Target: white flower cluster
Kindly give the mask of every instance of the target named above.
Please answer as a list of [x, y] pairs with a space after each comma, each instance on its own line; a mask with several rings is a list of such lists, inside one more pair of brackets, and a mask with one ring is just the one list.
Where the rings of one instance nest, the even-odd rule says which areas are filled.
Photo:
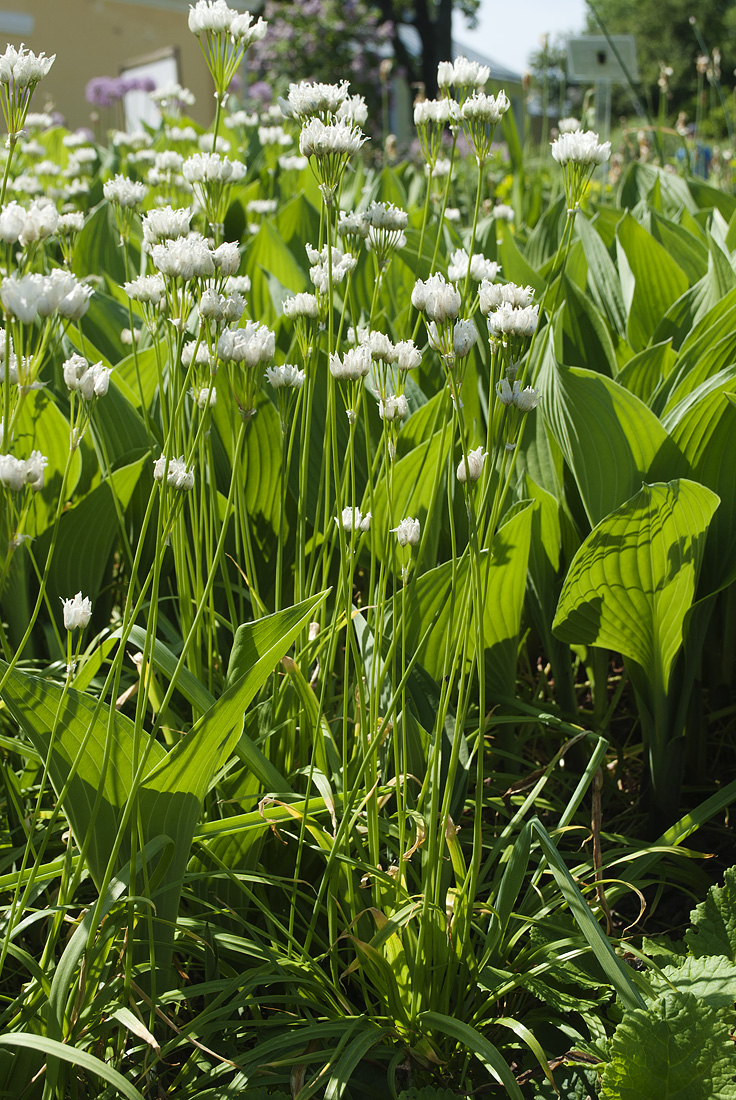
[[287, 101], [280, 101], [282, 112], [288, 117], [295, 117], [302, 121], [319, 116], [335, 115], [348, 97], [349, 82], [344, 81], [339, 85], [307, 81], [303, 81], [297, 84], [290, 83]]
[[[455, 357], [459, 359], [465, 358], [477, 341], [477, 333], [473, 321], [468, 319], [464, 320], [456, 320], [452, 333], [452, 350]], [[448, 349], [444, 338], [444, 334], [439, 331], [435, 322], [430, 322], [427, 327], [430, 346], [442, 354], [446, 353]]]
[[90, 597], [82, 597], [81, 590], [72, 598], [65, 599], [61, 597], [63, 605], [63, 620], [65, 629], [69, 631], [86, 628], [91, 618], [92, 608]]
[[448, 278], [455, 283], [465, 279], [470, 270], [470, 278], [478, 282], [495, 279], [500, 269], [498, 262], [488, 260], [481, 254], [474, 254], [470, 259], [465, 249], [459, 248], [452, 253], [448, 270]]
[[243, 179], [246, 173], [246, 168], [243, 163], [230, 160], [216, 152], [194, 154], [185, 161], [182, 166], [182, 173], [186, 181], [191, 184], [216, 182], [218, 183], [237, 182]]
[[182, 237], [154, 245], [151, 249], [151, 257], [153, 264], [162, 275], [169, 278], [180, 278], [186, 281], [213, 275], [215, 270], [214, 256], [206, 240], [200, 234], [192, 234], [188, 237]]
[[540, 399], [539, 393], [530, 386], [522, 390], [520, 382], [516, 380], [511, 384], [505, 376], [501, 381], [497, 383], [496, 390], [500, 403], [505, 406], [513, 405], [523, 413], [526, 413], [537, 407]]
[[217, 355], [221, 360], [242, 363], [247, 367], [252, 367], [272, 359], [275, 353], [275, 334], [264, 325], [248, 320], [243, 328], [235, 329], [225, 329], [218, 340]]
[[358, 94], [353, 95], [347, 95], [336, 111], [336, 119], [346, 122], [352, 126], [363, 127], [368, 119], [368, 109], [364, 97]]
[[284, 316], [292, 320], [298, 317], [304, 317], [312, 319], [316, 319], [319, 315], [319, 304], [316, 296], [305, 292], [301, 292], [283, 300], [282, 305]]
[[55, 205], [47, 199], [40, 199], [32, 202], [27, 210], [14, 200], [4, 206], [0, 212], [0, 240], [8, 244], [18, 242], [24, 248], [33, 243], [47, 239], [57, 231], [59, 220], [59, 215]]
[[11, 455], [0, 455], [0, 484], [11, 491], [19, 492], [29, 485], [35, 493], [44, 488], [44, 472], [49, 460], [41, 452], [36, 450], [25, 460], [18, 459]]
[[183, 345], [181, 355], [182, 366], [188, 368], [191, 364], [193, 359], [197, 365], [206, 367], [212, 372], [213, 366], [216, 372], [216, 365], [206, 343], [199, 341], [188, 341]]
[[175, 239], [187, 236], [190, 231], [190, 223], [194, 212], [191, 207], [175, 209], [168, 205], [150, 211], [142, 216], [143, 235], [143, 252], [149, 252], [153, 244], [169, 239]]
[[292, 144], [293, 139], [284, 129], [282, 125], [264, 126], [258, 126], [258, 137], [259, 141], [262, 146], [280, 146], [284, 147]]
[[524, 340], [531, 338], [536, 330], [538, 322], [539, 305], [531, 305], [519, 308], [515, 307], [505, 300], [497, 309], [488, 315], [488, 327], [491, 337], [500, 340], [505, 346], [511, 337]]
[[131, 282], [124, 282], [124, 290], [130, 299], [157, 307], [165, 296], [165, 283], [163, 277], [159, 274], [154, 275], [142, 276]]
[[47, 58], [43, 52], [37, 56], [33, 51], [25, 48], [23, 44], [18, 48], [8, 44], [5, 51], [0, 57], [0, 84], [7, 85], [12, 84], [16, 89], [32, 88], [44, 77], [48, 74], [54, 62], [56, 55]]
[[476, 122], [486, 123], [494, 126], [499, 122], [510, 107], [510, 101], [502, 89], [496, 97], [477, 91], [464, 102], [461, 109], [461, 117], [464, 122]]
[[481, 88], [486, 84], [490, 77], [490, 68], [470, 60], [463, 55], [459, 55], [454, 62], [443, 61], [439, 63], [437, 74], [437, 84], [440, 89], [447, 90], [452, 86], [463, 89], [472, 87]]
[[378, 407], [379, 417], [386, 422], [401, 421], [405, 419], [409, 413], [409, 408], [407, 399], [404, 394], [394, 395], [392, 394], [380, 399]]
[[168, 111], [180, 105], [193, 106], [196, 100], [193, 93], [187, 88], [181, 86], [178, 82], [172, 81], [150, 92], [148, 97], [163, 110]]
[[278, 201], [275, 199], [255, 199], [249, 201], [246, 206], [246, 213], [258, 216], [269, 216], [275, 213], [278, 208]]
[[499, 221], [513, 222], [515, 217], [514, 211], [512, 207], [506, 204], [498, 203], [492, 208], [491, 213], [492, 217]]
[[577, 130], [570, 132], [563, 132], [551, 145], [551, 152], [554, 159], [562, 166], [573, 164], [584, 166], [596, 166], [604, 163], [610, 158], [611, 142], [600, 143], [598, 134], [592, 131]]
[[312, 117], [305, 124], [300, 134], [299, 145], [301, 154], [308, 158], [313, 156], [318, 159], [330, 157], [342, 157], [356, 154], [367, 139], [359, 127], [353, 125], [349, 122], [339, 120], [326, 122], [317, 117]]
[[408, 546], [415, 546], [419, 543], [420, 535], [420, 523], [418, 519], [407, 517], [400, 522], [397, 528], [391, 530], [396, 534], [398, 543], [401, 547]]
[[329, 360], [329, 369], [334, 378], [341, 381], [357, 381], [369, 374], [371, 362], [371, 350], [367, 344], [361, 344], [356, 347], [348, 349], [342, 357], [336, 353], [331, 353]]
[[289, 388], [296, 390], [301, 389], [305, 380], [305, 372], [294, 365], [290, 364], [284, 364], [273, 367], [266, 368], [266, 377], [270, 385], [275, 389]]
[[406, 246], [406, 237], [403, 231], [408, 226], [408, 213], [390, 203], [373, 202], [363, 215], [369, 227], [366, 245], [375, 254], [380, 267], [385, 267], [393, 252]]
[[361, 511], [357, 508], [346, 507], [342, 512], [341, 517], [336, 517], [335, 522], [347, 532], [367, 532], [370, 526], [371, 513], [368, 513], [364, 516]]
[[443, 324], [448, 320], [453, 320], [457, 318], [461, 303], [461, 295], [455, 286], [447, 283], [444, 277], [440, 272], [432, 275], [425, 281], [417, 280], [413, 289], [411, 299], [413, 305], [419, 310], [425, 313], [429, 320]]
[[479, 300], [481, 313], [488, 315], [492, 310], [496, 310], [505, 303], [516, 309], [522, 309], [531, 305], [534, 297], [534, 291], [531, 286], [523, 287], [513, 283], [499, 284], [494, 284], [484, 279], [479, 288]]
[[218, 323], [233, 323], [239, 321], [245, 311], [246, 303], [243, 297], [237, 291], [229, 295], [223, 295], [209, 288], [202, 293], [199, 303], [199, 314], [201, 318], [210, 319]]
[[163, 482], [165, 472], [167, 485], [175, 490], [190, 491], [194, 486], [194, 470], [187, 467], [183, 456], [167, 460], [163, 453], [154, 463], [154, 481]]
[[127, 131], [116, 130], [112, 131], [111, 138], [112, 144], [117, 148], [124, 150], [138, 151], [144, 149], [150, 148], [153, 142], [152, 136], [146, 131], [140, 128], [129, 132]]
[[200, 411], [204, 411], [207, 407], [214, 408], [217, 402], [217, 392], [215, 388], [209, 384], [205, 384], [199, 387], [191, 389], [190, 394]]
[[459, 122], [461, 117], [460, 107], [454, 100], [447, 98], [436, 100], [425, 99], [415, 102], [413, 111], [414, 123], [417, 127], [433, 124], [441, 126]]
[[579, 120], [574, 117], [568, 117], [559, 120], [557, 127], [559, 134], [565, 134], [581, 130], [581, 125]]
[[487, 453], [483, 451], [482, 445], [476, 449], [468, 451], [467, 460], [462, 459], [456, 470], [457, 480], [464, 484], [468, 481], [474, 482], [478, 480], [482, 473]]
[[86, 401], [91, 401], [96, 397], [105, 396], [108, 392], [111, 369], [103, 367], [102, 362], [90, 365], [85, 357], [75, 354], [65, 361], [62, 368], [65, 383], [70, 392], [77, 392]]
[[147, 193], [148, 188], [144, 183], [132, 180], [118, 173], [113, 179], [105, 182], [103, 186], [103, 196], [111, 203], [125, 209], [130, 209], [134, 208], [142, 203]]
[[347, 211], [341, 210], [338, 217], [337, 232], [341, 237], [360, 239], [365, 240], [368, 236], [370, 228], [370, 224], [365, 211]]
[[79, 282], [71, 272], [56, 268], [48, 275], [35, 273], [19, 276], [15, 273], [3, 280], [0, 286], [0, 299], [6, 313], [26, 324], [32, 324], [38, 316], [46, 318], [55, 312], [67, 319], [77, 321], [86, 313], [93, 289]]
[[[323, 294], [328, 293], [329, 283], [329, 269], [327, 244], [320, 250], [316, 249], [308, 242], [305, 247], [310, 265], [310, 279], [318, 291]], [[357, 261], [356, 257], [333, 246], [331, 253], [333, 286], [340, 283], [348, 272], [355, 268]]]
[[298, 154], [293, 155], [284, 155], [279, 158], [278, 163], [282, 172], [297, 171], [301, 171], [308, 166], [308, 159]]
[[249, 12], [242, 12], [229, 8], [225, 0], [197, 0], [196, 5], [190, 7], [188, 22], [189, 30], [197, 36], [203, 33], [226, 34], [235, 42], [244, 48], [264, 38], [267, 30], [267, 24], [261, 17], [253, 24], [253, 18]]

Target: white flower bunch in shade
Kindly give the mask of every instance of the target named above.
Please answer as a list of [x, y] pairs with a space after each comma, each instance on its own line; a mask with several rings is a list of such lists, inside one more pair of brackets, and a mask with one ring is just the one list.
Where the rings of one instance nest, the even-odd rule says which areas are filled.
[[451, 330], [439, 326], [435, 322], [431, 322], [427, 325], [428, 337], [430, 346], [444, 356], [452, 355], [456, 359], [462, 359], [466, 357], [475, 345], [477, 341], [477, 333], [472, 320], [457, 320]]
[[60, 166], [54, 161], [48, 159], [44, 159], [36, 164], [33, 169], [34, 173], [40, 178], [47, 177], [55, 177], [59, 175], [61, 171]]
[[303, 317], [311, 319], [315, 319], [320, 315], [319, 303], [315, 295], [304, 292], [300, 292], [293, 296], [285, 298], [282, 303], [283, 312], [285, 317], [293, 320], [299, 317]]
[[61, 598], [63, 605], [63, 618], [64, 628], [70, 632], [79, 629], [84, 629], [90, 622], [92, 611], [92, 605], [89, 597], [82, 597], [81, 590], [72, 598]]
[[223, 295], [208, 287], [202, 294], [199, 303], [199, 314], [201, 318], [213, 320], [218, 324], [225, 323], [229, 324], [239, 321], [245, 311], [246, 305], [245, 299], [237, 292], [227, 295]]
[[340, 108], [348, 97], [349, 82], [343, 80], [339, 85], [308, 81], [290, 84], [287, 100], [279, 100], [282, 113], [288, 117], [294, 117], [303, 122], [314, 117], [318, 117], [325, 121], [331, 116], [336, 116]]
[[559, 120], [557, 127], [559, 135], [575, 132], [581, 130], [581, 123], [576, 117], [567, 117]]
[[0, 300], [6, 313], [26, 324], [31, 324], [38, 316], [46, 318], [56, 311], [63, 317], [72, 320], [78, 320], [86, 313], [93, 290], [90, 286], [82, 285], [71, 272], [56, 268], [48, 275], [33, 273], [22, 276], [15, 274], [5, 278], [0, 286]]
[[284, 129], [282, 125], [276, 125], [268, 126], [262, 125], [258, 127], [258, 138], [261, 146], [276, 146], [285, 147], [293, 144], [293, 138]]
[[522, 307], [515, 307], [505, 300], [497, 309], [489, 314], [488, 319], [489, 334], [505, 346], [511, 341], [524, 341], [531, 338], [536, 330], [538, 322], [539, 305], [530, 305]]
[[337, 120], [326, 122], [317, 117], [311, 117], [304, 123], [299, 140], [299, 148], [302, 155], [308, 158], [315, 177], [318, 181], [323, 198], [327, 205], [331, 205], [350, 156], [357, 154], [367, 138], [359, 127], [346, 122]]
[[34, 140], [21, 142], [20, 149], [21, 153], [25, 156], [33, 158], [44, 157], [46, 153], [45, 147], [39, 142]]
[[84, 226], [84, 213], [77, 211], [71, 211], [60, 215], [57, 224], [57, 232], [59, 236], [64, 236], [69, 237], [76, 233], [81, 232]]
[[48, 57], [43, 53], [37, 55], [31, 50], [25, 48], [22, 43], [19, 49], [9, 44], [0, 58], [0, 101], [11, 144], [16, 140], [23, 128], [31, 98], [37, 85], [49, 72], [54, 62], [56, 55]]
[[[460, 122], [460, 105], [451, 99], [444, 97], [437, 100], [422, 99], [415, 102], [413, 114], [418, 140], [429, 170], [436, 173], [441, 160], [442, 139], [446, 125], [454, 126]], [[448, 166], [446, 172], [440, 169], [439, 174], [449, 175], [450, 161], [441, 161]]]
[[52, 115], [47, 112], [28, 112], [25, 121], [25, 128], [29, 133], [49, 129], [54, 126], [54, 119]]
[[249, 201], [246, 206], [246, 213], [258, 216], [269, 216], [275, 213], [278, 208], [278, 200], [274, 199], [255, 199]]
[[592, 131], [577, 130], [563, 133], [551, 144], [552, 157], [560, 164], [568, 209], [575, 210], [578, 206], [595, 167], [604, 163], [610, 158], [611, 146], [610, 142], [600, 143], [598, 134]]
[[408, 213], [390, 203], [373, 202], [364, 213], [369, 227], [366, 245], [369, 250], [373, 251], [380, 269], [385, 269], [394, 252], [406, 246], [406, 237], [404, 231], [408, 224]]
[[497, 383], [496, 389], [499, 402], [505, 406], [514, 406], [519, 409], [521, 413], [527, 413], [538, 406], [540, 398], [540, 394], [530, 386], [522, 390], [520, 382], [516, 379], [512, 383], [505, 377]]
[[346, 507], [343, 510], [340, 517], [335, 517], [335, 521], [346, 533], [359, 532], [367, 532], [370, 526], [370, 522], [372, 517], [370, 512], [364, 516], [359, 508]]
[[154, 266], [164, 277], [174, 279], [179, 278], [186, 281], [213, 275], [215, 270], [213, 253], [206, 240], [200, 234], [193, 234], [188, 237], [182, 237], [153, 245], [151, 249], [151, 258]]
[[[329, 285], [329, 268], [327, 244], [319, 251], [308, 243], [305, 247], [310, 265], [310, 279], [320, 294], [328, 293]], [[331, 254], [333, 286], [339, 284], [347, 274], [353, 270], [357, 262], [356, 257], [333, 246]]]
[[425, 314], [428, 319], [442, 325], [449, 320], [455, 320], [458, 315], [461, 303], [461, 295], [455, 286], [447, 283], [442, 273], [435, 273], [425, 281], [417, 280], [413, 289], [411, 297], [412, 304], [419, 310]]
[[187, 467], [184, 457], [167, 459], [163, 453], [154, 463], [153, 479], [162, 484], [165, 476], [168, 486], [178, 491], [190, 491], [194, 486], [195, 477], [194, 470]]
[[65, 361], [62, 368], [65, 383], [69, 391], [78, 393], [83, 400], [89, 402], [98, 397], [105, 396], [108, 392], [111, 369], [103, 367], [102, 362], [90, 365], [85, 357], [75, 354]]
[[270, 385], [275, 389], [289, 389], [298, 390], [302, 388], [305, 380], [305, 372], [292, 364], [283, 364], [275, 367], [267, 367], [265, 375]]
[[170, 143], [177, 144], [195, 143], [197, 140], [197, 134], [194, 128], [191, 126], [180, 127], [176, 126], [166, 126], [165, 133], [166, 138]]
[[481, 254], [474, 254], [470, 259], [465, 249], [459, 248], [452, 253], [448, 270], [448, 277], [450, 281], [456, 283], [464, 281], [470, 270], [470, 278], [478, 282], [495, 279], [500, 269], [500, 265], [495, 261], [488, 260]]
[[506, 204], [498, 203], [492, 208], [491, 213], [492, 217], [498, 221], [513, 222], [515, 218], [515, 214], [513, 208]]
[[392, 365], [396, 360], [396, 350], [390, 338], [385, 334], [377, 330], [366, 331], [358, 327], [358, 331], [350, 330], [353, 336], [357, 338], [355, 342], [359, 344], [364, 342], [369, 347], [372, 358]]
[[123, 209], [132, 209], [140, 205], [146, 197], [148, 189], [144, 183], [132, 180], [122, 174], [118, 174], [111, 180], [106, 181], [103, 185], [103, 196], [112, 204]]
[[0, 455], [0, 485], [14, 492], [20, 492], [27, 486], [31, 487], [34, 492], [40, 492], [44, 486], [44, 472], [49, 460], [40, 451], [34, 450], [26, 460], [18, 459], [11, 455]]
[[193, 360], [196, 365], [205, 367], [212, 373], [216, 373], [217, 364], [206, 343], [199, 341], [188, 341], [183, 345], [181, 355], [181, 360], [183, 368], [189, 368]]
[[371, 226], [366, 211], [347, 211], [341, 210], [338, 215], [337, 232], [339, 236], [346, 240], [350, 249], [358, 249], [360, 241], [367, 239]]
[[168, 175], [181, 171], [184, 161], [183, 155], [175, 150], [168, 149], [158, 153], [154, 153], [154, 166], [157, 172], [163, 175]]
[[353, 126], [363, 127], [368, 119], [368, 109], [364, 97], [358, 93], [353, 95], [347, 95], [335, 113], [338, 120], [346, 122]]
[[418, 519], [407, 517], [398, 524], [397, 528], [391, 529], [391, 532], [396, 534], [398, 543], [402, 547], [409, 546], [413, 547], [419, 544], [420, 536], [420, 523]]
[[395, 362], [399, 370], [404, 372], [418, 368], [421, 363], [422, 354], [411, 339], [397, 342], [394, 346], [395, 358]]
[[463, 129], [468, 141], [476, 155], [477, 163], [482, 164], [490, 153], [496, 126], [510, 107], [510, 101], [502, 89], [495, 97], [478, 90], [464, 101], [461, 110]]
[[138, 151], [152, 147], [153, 139], [149, 133], [141, 128], [129, 132], [118, 130], [114, 130], [111, 135], [111, 142], [117, 148], [123, 150]]
[[470, 60], [462, 55], [458, 55], [454, 62], [445, 61], [438, 64], [437, 79], [437, 85], [443, 95], [450, 96], [450, 88], [454, 89], [455, 97], [461, 105], [469, 94], [473, 91], [483, 88], [491, 76], [489, 67]]
[[217, 401], [217, 392], [215, 387], [207, 383], [189, 390], [190, 395], [201, 412], [208, 408], [215, 408]]
[[337, 353], [331, 353], [329, 359], [329, 366], [330, 372], [335, 379], [341, 381], [358, 381], [369, 374], [371, 363], [371, 354], [370, 347], [366, 344], [361, 344], [356, 347], [350, 348], [341, 356]]
[[161, 274], [141, 276], [130, 282], [125, 282], [123, 287], [128, 297], [145, 305], [158, 306], [165, 297], [165, 283]]
[[231, 160], [217, 152], [201, 152], [193, 155], [183, 162], [182, 173], [187, 182], [192, 184], [238, 182], [244, 178], [246, 171], [245, 165], [240, 162]]
[[282, 172], [297, 172], [301, 171], [308, 166], [308, 159], [300, 154], [291, 155], [287, 154], [279, 157], [278, 161], [279, 167]]
[[252, 367], [271, 360], [275, 353], [275, 334], [264, 325], [248, 320], [244, 327], [236, 329], [225, 329], [220, 336], [217, 345], [217, 355], [220, 360], [242, 364], [246, 367]]
[[240, 250], [237, 242], [224, 242], [213, 251], [213, 261], [220, 276], [228, 280], [227, 291], [232, 292], [247, 293], [250, 289], [250, 280], [248, 276], [241, 277], [241, 281], [236, 285], [237, 274], [240, 266]]
[[523, 287], [513, 283], [499, 284], [494, 284], [485, 278], [481, 283], [479, 290], [479, 300], [481, 313], [487, 316], [492, 310], [496, 310], [504, 303], [515, 309], [521, 309], [529, 306], [533, 303], [534, 291], [531, 286]]
[[213, 78], [219, 102], [225, 94], [250, 45], [264, 38], [267, 30], [267, 24], [261, 17], [254, 23], [250, 13], [229, 8], [225, 0], [197, 0], [196, 5], [190, 7], [188, 26], [198, 39], [207, 65]]
[[461, 459], [456, 472], [457, 480], [462, 483], [471, 482], [476, 482], [482, 474], [487, 453], [483, 451], [482, 445], [474, 450], [470, 450], [467, 455], [467, 459]]
[[24, 248], [31, 244], [45, 240], [57, 231], [59, 219], [59, 215], [55, 205], [47, 199], [39, 199], [31, 203], [25, 214], [24, 221], [17, 238], [18, 242]]
[[407, 399], [404, 394], [395, 395], [391, 394], [379, 399], [378, 410], [380, 419], [386, 422], [402, 421], [409, 415], [409, 408]]
[[190, 230], [190, 223], [194, 212], [191, 207], [181, 208], [173, 208], [167, 205], [149, 211], [142, 216], [143, 238], [143, 252], [149, 252], [153, 244], [166, 240], [188, 236]]

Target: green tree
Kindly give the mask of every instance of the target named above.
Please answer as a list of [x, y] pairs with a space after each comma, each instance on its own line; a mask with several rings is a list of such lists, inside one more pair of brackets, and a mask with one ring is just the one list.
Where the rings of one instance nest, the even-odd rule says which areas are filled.
[[[397, 63], [402, 67], [411, 83], [422, 82], [428, 97], [435, 97], [437, 89], [437, 65], [441, 60], [452, 60], [452, 20], [453, 10], [461, 12], [471, 27], [476, 25], [480, 0], [375, 0], [384, 19], [392, 24], [392, 43]], [[407, 49], [399, 34], [400, 25], [411, 27], [416, 31], [420, 45], [420, 51], [418, 55]]]

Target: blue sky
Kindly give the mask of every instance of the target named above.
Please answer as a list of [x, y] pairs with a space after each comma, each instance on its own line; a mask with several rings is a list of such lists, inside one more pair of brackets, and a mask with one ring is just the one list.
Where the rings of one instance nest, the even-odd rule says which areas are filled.
[[493, 0], [481, 0], [478, 29], [469, 31], [462, 17], [455, 16], [454, 31], [456, 46], [461, 47], [463, 43], [514, 71], [523, 72], [528, 66], [528, 56], [539, 48], [539, 36], [546, 32], [553, 36], [560, 33], [582, 34], [586, 12], [586, 0]]

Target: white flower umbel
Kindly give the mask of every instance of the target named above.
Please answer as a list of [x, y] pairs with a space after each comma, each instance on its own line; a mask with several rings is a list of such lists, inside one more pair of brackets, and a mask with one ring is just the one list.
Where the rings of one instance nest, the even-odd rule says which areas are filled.
[[88, 361], [83, 356], [76, 354], [65, 361], [62, 368], [65, 383], [70, 392], [76, 392], [87, 402], [106, 395], [108, 391], [111, 369], [104, 367], [101, 361], [93, 365], [89, 365]]
[[421, 353], [412, 340], [399, 341], [394, 345], [395, 361], [400, 371], [407, 371], [415, 369], [419, 367], [421, 363]]
[[457, 124], [460, 120], [460, 107], [454, 100], [447, 98], [436, 100], [421, 100], [414, 104], [414, 122], [421, 149], [427, 163], [427, 167], [439, 175], [449, 175], [450, 161], [446, 161], [447, 171], [439, 170], [442, 139], [446, 126]]
[[103, 196], [113, 205], [125, 209], [132, 209], [139, 206], [145, 198], [148, 189], [145, 184], [126, 177], [118, 173], [112, 180], [106, 181], [103, 185]]
[[381, 398], [378, 405], [379, 417], [386, 422], [402, 421], [408, 416], [409, 408], [407, 398], [403, 393], [399, 395], [388, 395], [384, 398]]
[[349, 82], [344, 81], [339, 85], [307, 81], [303, 81], [297, 84], [293, 83], [289, 85], [288, 99], [280, 102], [282, 112], [288, 117], [294, 117], [303, 122], [316, 116], [324, 121], [337, 116], [339, 110], [348, 97]]
[[284, 364], [273, 367], [266, 368], [266, 377], [269, 383], [274, 389], [289, 388], [295, 390], [301, 389], [305, 380], [305, 372], [294, 365], [290, 364]]
[[215, 388], [208, 383], [206, 383], [196, 388], [193, 388], [189, 391], [192, 398], [200, 411], [204, 411], [207, 407], [214, 408], [217, 402], [217, 392]]
[[368, 108], [363, 96], [359, 94], [348, 95], [338, 108], [336, 114], [338, 120], [347, 122], [351, 125], [356, 126], [363, 127], [368, 119]]
[[18, 236], [19, 243], [25, 249], [31, 244], [45, 240], [58, 230], [59, 214], [54, 204], [47, 199], [41, 199], [31, 203], [26, 212], [23, 225]]
[[90, 597], [83, 597], [80, 590], [73, 598], [65, 599], [61, 597], [63, 605], [63, 620], [65, 629], [70, 632], [79, 629], [83, 629], [88, 625], [91, 618], [92, 608]]
[[336, 353], [330, 354], [329, 363], [330, 372], [335, 379], [341, 381], [358, 381], [369, 373], [371, 362], [371, 354], [370, 347], [366, 344], [362, 344], [356, 347], [348, 349], [342, 357]]
[[457, 468], [456, 474], [457, 480], [464, 484], [466, 481], [475, 482], [479, 479], [482, 473], [487, 453], [483, 451], [482, 445], [476, 449], [469, 451], [467, 455], [467, 463], [463, 458]]
[[551, 145], [552, 156], [560, 164], [568, 209], [574, 210], [578, 207], [595, 167], [605, 163], [610, 158], [611, 146], [610, 142], [600, 143], [598, 134], [592, 131], [577, 131], [562, 133]]
[[349, 158], [357, 153], [367, 139], [359, 127], [341, 121], [325, 122], [314, 116], [305, 123], [300, 134], [299, 145], [301, 154], [309, 159], [310, 165], [319, 184], [321, 193], [326, 204], [331, 205]]
[[29, 486], [36, 492], [42, 490], [44, 485], [44, 472], [49, 460], [39, 451], [33, 451], [28, 459], [22, 460], [8, 454], [0, 456], [0, 484], [11, 491], [18, 492]]
[[187, 468], [184, 456], [167, 460], [163, 453], [154, 463], [154, 480], [162, 483], [165, 475], [168, 487], [181, 491], [190, 491], [194, 486], [194, 470]]
[[211, 276], [215, 270], [213, 254], [206, 240], [197, 234], [189, 237], [170, 240], [154, 245], [151, 250], [151, 258], [154, 266], [164, 277], [172, 279], [181, 279], [185, 281]]
[[568, 117], [560, 119], [557, 126], [558, 132], [561, 135], [581, 130], [580, 121], [574, 117]]
[[494, 284], [484, 278], [479, 289], [479, 301], [481, 313], [487, 316], [492, 310], [496, 310], [505, 303], [516, 309], [524, 308], [533, 304], [534, 292], [532, 286], [522, 287], [514, 283]]
[[264, 325], [248, 320], [243, 328], [224, 330], [219, 339], [217, 347], [218, 358], [224, 361], [243, 364], [246, 368], [270, 361], [273, 357], [275, 352], [275, 334]]
[[455, 324], [453, 331], [453, 349], [456, 359], [461, 359], [467, 356], [477, 341], [477, 334], [473, 320], [458, 320]]
[[470, 269], [470, 278], [477, 282], [495, 279], [500, 269], [500, 265], [495, 261], [488, 260], [481, 254], [474, 254], [470, 260], [467, 251], [460, 247], [452, 253], [448, 269], [448, 277], [452, 282], [457, 283], [465, 280]]
[[255, 23], [249, 12], [239, 12], [230, 8], [224, 0], [197, 0], [196, 4], [190, 8], [188, 25], [191, 32], [197, 36], [207, 65], [214, 81], [219, 106], [234, 76], [241, 64], [246, 51], [251, 44], [264, 38], [267, 30], [267, 23], [260, 18]]
[[349, 250], [357, 252], [361, 241], [366, 240], [371, 227], [366, 211], [349, 212], [340, 210], [337, 226], [337, 234], [346, 241]]
[[48, 57], [43, 53], [37, 55], [22, 44], [17, 48], [9, 44], [0, 58], [0, 103], [7, 128], [10, 147], [12, 148], [22, 132], [31, 99], [36, 86], [49, 72], [54, 62], [56, 55]]
[[143, 251], [150, 252], [151, 247], [155, 244], [168, 239], [176, 239], [187, 236], [190, 231], [190, 223], [194, 212], [191, 207], [183, 208], [173, 208], [169, 205], [148, 211], [142, 218], [143, 236]]
[[420, 537], [420, 523], [418, 519], [406, 517], [400, 523], [397, 528], [391, 529], [392, 533], [396, 533], [398, 543], [402, 547], [409, 546], [413, 547], [418, 545]]
[[502, 89], [496, 97], [477, 91], [464, 102], [461, 111], [463, 130], [470, 145], [475, 153], [479, 165], [486, 160], [490, 153], [496, 126], [510, 107], [510, 101]]
[[[310, 278], [318, 292], [322, 294], [327, 294], [329, 287], [329, 266], [328, 253], [326, 244], [319, 252], [310, 243], [305, 246], [310, 265]], [[332, 269], [332, 286], [339, 284], [349, 272], [356, 268], [357, 258], [349, 253], [344, 253], [338, 248], [332, 247], [331, 255]]]
[[7, 244], [12, 244], [18, 241], [26, 220], [26, 210], [16, 201], [14, 200], [4, 206], [0, 212], [0, 240]]
[[145, 305], [158, 306], [165, 297], [165, 283], [161, 274], [146, 276], [141, 276], [130, 282], [124, 283], [124, 289], [128, 297]]
[[432, 274], [426, 281], [417, 280], [411, 295], [412, 304], [419, 310], [424, 313], [429, 320], [442, 324], [449, 320], [455, 320], [458, 315], [461, 303], [461, 294], [454, 285], [448, 284], [441, 273]]
[[368, 513], [364, 516], [361, 511], [357, 508], [346, 507], [342, 512], [340, 517], [335, 517], [335, 522], [344, 529], [347, 533], [358, 532], [367, 532], [370, 526], [371, 517], [371, 513]]
[[391, 203], [372, 202], [364, 215], [369, 227], [366, 247], [374, 253], [380, 271], [385, 269], [395, 251], [406, 246], [406, 238], [404, 231], [408, 224], [408, 213], [396, 207]]
[[282, 303], [282, 307], [284, 316], [290, 319], [295, 319], [298, 317], [305, 317], [311, 319], [316, 319], [319, 315], [319, 304], [316, 296], [305, 292], [300, 292], [293, 296], [285, 298]]
[[516, 380], [511, 384], [506, 376], [496, 386], [499, 403], [505, 406], [514, 406], [523, 413], [527, 413], [537, 407], [540, 399], [539, 393], [529, 386], [522, 390], [520, 382]]
[[238, 161], [233, 161], [216, 152], [195, 154], [182, 163], [182, 176], [191, 185], [208, 221], [212, 227], [220, 227], [224, 221], [231, 185], [242, 180], [246, 172], [245, 165]]
[[[539, 306], [533, 305], [517, 308], [505, 301], [494, 311], [488, 315], [488, 328], [491, 339], [501, 343], [504, 347], [521, 344], [531, 339], [537, 327], [538, 322]], [[515, 359], [520, 358], [520, 354], [516, 353]], [[514, 349], [518, 352], [518, 346]]]

